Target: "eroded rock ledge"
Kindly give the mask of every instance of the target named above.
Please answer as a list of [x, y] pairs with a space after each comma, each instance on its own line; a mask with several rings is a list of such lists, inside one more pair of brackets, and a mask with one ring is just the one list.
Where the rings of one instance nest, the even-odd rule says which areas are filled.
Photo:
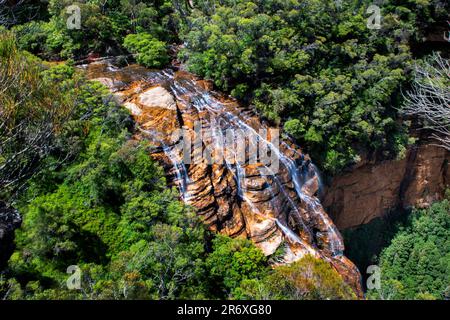
[[[135, 138], [149, 141], [153, 147], [149, 154], [163, 165], [170, 183], [177, 187], [184, 202], [194, 207], [202, 220], [211, 230], [235, 237], [248, 237], [267, 255], [271, 255], [281, 249], [281, 256], [276, 258], [279, 263], [289, 263], [309, 254], [330, 263], [354, 289], [358, 296], [362, 296], [360, 273], [353, 263], [344, 256], [343, 239], [316, 196], [319, 186], [319, 180], [314, 166], [308, 156], [290, 141], [282, 141], [276, 146], [271, 143], [272, 134], [262, 134], [261, 130], [271, 130], [262, 123], [252, 109], [238, 104], [235, 100], [210, 90], [207, 83], [186, 72], [169, 70], [153, 71], [133, 65], [120, 69], [106, 63], [93, 63], [86, 67], [89, 78], [100, 81], [109, 87], [118, 101], [132, 112], [137, 128]], [[245, 141], [243, 149], [224, 148], [225, 155], [229, 150], [232, 159], [210, 163], [205, 155], [217, 156], [221, 149], [214, 137], [226, 135], [228, 130], [235, 132], [242, 131], [245, 138], [233, 138], [234, 141]], [[198, 137], [203, 136], [197, 148], [187, 151], [188, 158], [197, 159], [187, 163], [183, 160], [186, 153], [177, 146], [181, 138], [173, 134], [181, 129], [191, 141], [196, 141]], [[280, 165], [275, 169], [260, 158], [262, 149], [255, 153], [256, 141], [270, 150], [270, 154]], [[246, 159], [258, 153], [258, 161], [240, 163], [237, 157], [244, 154]], [[257, 140], [249, 139], [254, 134]], [[199, 126], [201, 131], [195, 130]]]

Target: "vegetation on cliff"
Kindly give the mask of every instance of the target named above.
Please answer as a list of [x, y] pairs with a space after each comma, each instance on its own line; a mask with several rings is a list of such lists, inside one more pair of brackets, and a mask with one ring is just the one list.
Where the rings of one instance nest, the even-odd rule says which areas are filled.
[[47, 11], [41, 3], [33, 20], [29, 22], [27, 10], [14, 12], [15, 22], [9, 23], [18, 36], [20, 47], [45, 58], [80, 58], [92, 53], [107, 55], [131, 52], [137, 54], [137, 61], [149, 67], [160, 67], [168, 62], [167, 43], [184, 44], [184, 49], [178, 54], [191, 71], [213, 81], [217, 87], [255, 106], [265, 118], [281, 124], [286, 132], [306, 148], [324, 171], [334, 174], [364, 157], [385, 158], [403, 157], [406, 144], [413, 142], [407, 136], [408, 123], [401, 121], [397, 109], [404, 103], [401, 90], [409, 88], [414, 56], [412, 52], [433, 27], [445, 21], [448, 5], [440, 0], [414, 1], [389, 0], [380, 5], [382, 22], [379, 29], [371, 29], [367, 26], [370, 15], [366, 11], [372, 1], [266, 0], [254, 0], [194, 1], [192, 5], [180, 0], [138, 1], [125, 0], [105, 1], [88, 0], [78, 4], [81, 11], [80, 29], [69, 29], [66, 24], [69, 14], [66, 9], [74, 1], [68, 0], [49, 0]]
[[[87, 1], [57, 0], [50, 0], [44, 12], [45, 4], [41, 4], [41, 11], [34, 15], [31, 22], [23, 10], [29, 5], [24, 4], [16, 8], [16, 12], [9, 13], [16, 18], [12, 28], [18, 35], [20, 48], [39, 55], [40, 57], [57, 59], [78, 58], [94, 53], [107, 55], [127, 53], [123, 46], [123, 41], [126, 35], [134, 33], [145, 32], [162, 41], [173, 41], [176, 37], [175, 29], [177, 20], [172, 16], [173, 12], [171, 1], [167, 0], [159, 1], [144, 1], [124, 0], [102, 1], [91, 0]], [[80, 7], [80, 28], [67, 28], [67, 22], [74, 12], [66, 9], [73, 5]]]
[[285, 299], [292, 300], [327, 300], [325, 299], [339, 300], [343, 299], [347, 300], [356, 299], [356, 295], [348, 285], [342, 281], [341, 277], [336, 270], [330, 268], [327, 262], [308, 255], [301, 259], [289, 265], [278, 266], [274, 271], [261, 279], [251, 279], [243, 281], [240, 286], [236, 291], [236, 297], [240, 299], [275, 300]]
[[380, 29], [369, 29], [367, 9], [372, 1], [338, 1], [308, 0], [304, 1], [264, 0], [229, 0], [210, 7], [209, 1], [202, 1], [191, 13], [181, 35], [186, 47], [179, 56], [186, 61], [190, 70], [213, 81], [219, 88], [230, 91], [235, 97], [248, 99], [269, 120], [284, 123], [285, 131], [300, 142], [327, 172], [336, 173], [348, 165], [359, 161], [361, 154], [373, 154], [385, 157], [401, 156], [408, 139], [404, 126], [399, 122], [396, 109], [401, 105], [402, 97], [399, 90], [408, 86], [412, 61], [411, 45], [421, 39], [428, 26], [438, 21], [444, 21], [447, 10], [440, 1], [386, 1], [380, 6], [382, 21]]
[[148, 33], [140, 33], [138, 34], [131, 34], [126, 36], [124, 40], [124, 47], [126, 48], [131, 52], [136, 54], [136, 61], [141, 64], [147, 67], [152, 68], [160, 68], [165, 66], [169, 61], [169, 57], [167, 53], [167, 49], [165, 43], [156, 39]]

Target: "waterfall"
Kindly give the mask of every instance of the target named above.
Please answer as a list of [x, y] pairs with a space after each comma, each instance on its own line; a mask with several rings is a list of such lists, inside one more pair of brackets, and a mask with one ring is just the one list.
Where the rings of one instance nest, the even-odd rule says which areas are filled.
[[[289, 254], [297, 257], [307, 253], [329, 261], [342, 258], [344, 248], [342, 237], [333, 223], [324, 210], [316, 194], [322, 190], [322, 182], [317, 167], [289, 142], [282, 141], [276, 146], [271, 139], [259, 131], [270, 129], [260, 122], [252, 108], [243, 109], [234, 100], [203, 88], [193, 76], [183, 71], [178, 72], [168, 69], [160, 71], [151, 71], [140, 67], [118, 68], [105, 62], [105, 67], [100, 77], [122, 80], [133, 90], [123, 91], [125, 101], [134, 102], [140, 93], [153, 86], [162, 86], [173, 96], [177, 106], [177, 114], [170, 117], [180, 117], [195, 138], [197, 134], [193, 128], [193, 122], [198, 120], [202, 129], [210, 129], [212, 135], [201, 143], [202, 153], [205, 149], [215, 155], [221, 151], [231, 151], [231, 158], [223, 157], [223, 163], [216, 168], [223, 166], [222, 175], [235, 181], [235, 185], [228, 184], [225, 188], [211, 176], [205, 178], [205, 158], [199, 168], [197, 163], [186, 165], [184, 158], [172, 143], [167, 143], [166, 138], [171, 133], [169, 128], [156, 129], [139, 127], [139, 132], [155, 146], [155, 153], [162, 154], [170, 167], [171, 181], [179, 189], [182, 200], [195, 207], [212, 223], [221, 218], [220, 227], [226, 227], [228, 216], [223, 213], [219, 216], [219, 202], [228, 206], [228, 210], [233, 210], [235, 204], [239, 206], [244, 219], [240, 223], [247, 224], [247, 220], [258, 217], [256, 230], [273, 227], [289, 245]], [[243, 153], [258, 160], [258, 165], [252, 165], [238, 161], [242, 154], [225, 146], [221, 142], [228, 129], [242, 132], [246, 138], [251, 137], [255, 139], [246, 139]], [[275, 170], [260, 160], [261, 154], [253, 154], [261, 146], [272, 157], [279, 162], [279, 167]], [[258, 187], [246, 188], [249, 180], [251, 184], [253, 179], [258, 180]], [[252, 225], [246, 225], [247, 236], [252, 237]], [[217, 192], [220, 202], [215, 196], [206, 192]], [[228, 227], [231, 231], [237, 223], [233, 222]], [[158, 117], [158, 121], [164, 122], [168, 118]], [[234, 193], [226, 188], [236, 188]], [[203, 202], [206, 197], [209, 202]]]
[[[317, 173], [317, 168], [310, 162], [307, 174], [312, 173], [313, 177], [308, 179], [303, 178], [300, 172], [294, 161], [281, 152], [279, 147], [275, 146], [247, 123], [248, 119], [240, 117], [227, 110], [221, 102], [213, 97], [210, 93], [200, 89], [193, 80], [185, 80], [181, 82], [174, 80], [170, 87], [177, 100], [194, 107], [197, 112], [202, 112], [207, 111], [214, 119], [218, 118], [223, 120], [233, 128], [242, 130], [256, 137], [265, 144], [272, 153], [273, 151], [282, 164], [288, 171], [291, 176], [294, 186], [295, 191], [299, 199], [305, 203], [308, 208], [325, 226], [325, 233], [329, 240], [329, 249], [333, 255], [342, 255], [343, 247], [342, 239], [335, 227], [324, 213], [323, 209], [318, 199], [304, 193], [302, 189], [304, 185], [314, 178], [318, 180], [319, 186], [321, 185], [320, 178]], [[256, 214], [261, 214], [253, 203], [243, 195], [242, 183], [244, 172], [243, 168], [235, 161], [234, 168], [227, 162], [225, 163], [229, 171], [232, 172], [235, 178], [239, 195], [250, 207]], [[301, 221], [302, 227], [309, 235], [313, 232], [306, 225], [293, 199], [289, 196], [276, 175], [274, 174], [274, 180], [289, 203], [298, 220]], [[276, 220], [277, 225], [288, 238], [293, 239], [297, 239], [293, 242], [300, 242], [297, 235], [280, 221]], [[283, 142], [283, 147], [292, 152], [297, 152]]]

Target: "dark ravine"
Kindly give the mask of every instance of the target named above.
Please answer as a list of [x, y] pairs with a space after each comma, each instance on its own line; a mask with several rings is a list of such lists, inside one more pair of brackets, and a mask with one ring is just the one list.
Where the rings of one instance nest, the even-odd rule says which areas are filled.
[[22, 220], [17, 210], [13, 208], [7, 206], [4, 202], [0, 201], [0, 271], [4, 269], [10, 256], [14, 250], [14, 232], [20, 225]]
[[334, 177], [325, 190], [322, 203], [340, 230], [352, 228], [368, 223], [374, 219], [385, 215], [395, 209], [400, 210], [407, 209], [413, 206], [421, 208], [427, 207], [434, 202], [442, 199], [446, 188], [450, 185], [450, 172], [449, 168], [450, 152], [426, 142], [410, 147], [405, 158], [401, 160], [391, 160], [375, 163], [367, 163], [359, 166], [344, 174]]
[[[344, 249], [342, 236], [326, 213], [317, 197], [320, 181], [315, 167], [307, 155], [289, 141], [281, 141], [279, 148], [272, 146], [270, 137], [261, 134], [259, 129], [268, 129], [250, 108], [239, 105], [235, 100], [210, 90], [209, 84], [184, 71], [163, 70], [153, 71], [134, 65], [118, 68], [108, 60], [84, 65], [89, 78], [98, 80], [108, 86], [118, 101], [131, 111], [138, 127], [135, 139], [149, 140], [155, 147], [150, 155], [164, 166], [170, 182], [177, 186], [184, 202], [194, 207], [203, 221], [211, 230], [235, 237], [239, 236], [249, 238], [268, 256], [282, 246], [284, 254], [276, 263], [290, 263], [309, 253], [330, 263], [354, 289], [358, 296], [362, 296], [360, 273], [353, 263], [343, 255]], [[246, 136], [254, 134], [279, 162], [279, 171], [273, 172], [259, 159], [253, 164], [237, 162], [238, 152], [231, 151], [232, 158], [218, 163], [208, 163], [204, 156], [189, 164], [182, 162], [182, 151], [174, 147], [180, 142], [172, 134], [182, 127], [193, 142], [198, 136], [195, 125], [201, 123], [201, 130], [212, 132], [212, 136], [203, 139], [200, 150], [211, 152], [215, 156], [219, 151], [214, 138], [229, 129], [242, 131]], [[252, 146], [252, 142], [246, 142], [244, 152], [247, 160]]]

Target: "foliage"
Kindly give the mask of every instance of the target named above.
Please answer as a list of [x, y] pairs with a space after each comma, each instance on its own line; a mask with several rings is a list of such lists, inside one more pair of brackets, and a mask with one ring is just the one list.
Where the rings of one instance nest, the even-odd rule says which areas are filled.
[[40, 21], [31, 21], [25, 24], [15, 26], [12, 29], [16, 35], [18, 42], [18, 47], [22, 50], [26, 50], [34, 54], [39, 54], [48, 50], [49, 49], [45, 46], [50, 30], [48, 30], [48, 24], [44, 22]]
[[[30, 175], [19, 177], [21, 184], [28, 186], [19, 191], [15, 203], [23, 218], [22, 227], [16, 231], [16, 250], [10, 259], [8, 268], [1, 273], [0, 297], [10, 299], [158, 299], [224, 297], [224, 293], [212, 290], [217, 273], [210, 277], [207, 270], [218, 270], [222, 252], [234, 252], [233, 264], [234, 272], [225, 276], [223, 282], [229, 284], [244, 278], [253, 277], [266, 268], [264, 255], [248, 241], [225, 239], [216, 240], [217, 250], [208, 258], [205, 230], [193, 211], [178, 201], [175, 192], [166, 186], [162, 168], [149, 158], [147, 143], [131, 140], [132, 121], [127, 111], [113, 101], [106, 88], [98, 82], [88, 81], [69, 64], [59, 64], [48, 66], [30, 55], [18, 50], [11, 34], [4, 34], [0, 40], [0, 51], [3, 85], [2, 128], [8, 134], [18, 128], [20, 134], [7, 136], [2, 143], [2, 170], [21, 156], [25, 167], [34, 169]], [[82, 290], [67, 290], [67, 268], [71, 265], [77, 265], [82, 271]], [[24, 140], [30, 132], [43, 130], [48, 138], [27, 153], [20, 150], [34, 145]], [[0, 177], [4, 182], [15, 171], [1, 173]], [[2, 199], [10, 199], [8, 191], [2, 188]], [[38, 164], [35, 160], [38, 146], [42, 149]]]
[[410, 42], [419, 40], [423, 35], [417, 26], [425, 27], [445, 17], [445, 7], [440, 6], [438, 1], [385, 1], [382, 7], [383, 22], [380, 30], [372, 30], [366, 27], [367, 19], [366, 10], [371, 1], [348, 1], [344, 2], [315, 0], [298, 1], [270, 0], [232, 0], [216, 2], [201, 1], [189, 15], [180, 36], [185, 44], [185, 48], [180, 54], [192, 72], [214, 81], [215, 85], [224, 90], [229, 90], [238, 97], [250, 100], [265, 117], [274, 122], [286, 122], [284, 128], [312, 153], [313, 158], [329, 173], [336, 173], [348, 165], [359, 161], [359, 154], [364, 153], [387, 157], [395, 157], [407, 140], [405, 129], [398, 125], [396, 108], [402, 97], [398, 94], [402, 86], [408, 81], [411, 64]]
[[308, 255], [289, 265], [279, 266], [274, 269], [274, 271], [260, 281], [253, 279], [244, 280], [236, 291], [236, 297], [240, 299], [286, 299], [290, 300], [345, 299], [355, 299], [356, 297], [352, 290], [342, 279], [336, 270], [332, 269], [328, 263]]
[[385, 248], [381, 254], [379, 261], [381, 269], [381, 289], [368, 292], [370, 298], [413, 299], [431, 298], [436, 299], [444, 299], [448, 293], [448, 287], [450, 283], [450, 201], [448, 199], [435, 203], [428, 209], [415, 210], [404, 227], [395, 235], [389, 246]]
[[[39, 5], [39, 12], [48, 10], [48, 14], [39, 14], [36, 22], [27, 20], [25, 15], [13, 24], [21, 48], [51, 59], [68, 58], [78, 59], [92, 53], [115, 55], [124, 53], [126, 48], [137, 55], [138, 62], [150, 67], [160, 67], [168, 62], [166, 43], [182, 40], [185, 46], [180, 55], [194, 73], [213, 80], [218, 87], [231, 92], [234, 96], [252, 104], [270, 121], [284, 123], [286, 131], [308, 150], [326, 172], [334, 174], [366, 157], [383, 158], [403, 158], [407, 142], [407, 125], [399, 121], [397, 110], [403, 98], [399, 91], [408, 85], [412, 63], [411, 48], [416, 48], [432, 27], [445, 20], [448, 5], [439, 0], [415, 1], [388, 0], [383, 2], [381, 30], [367, 29], [367, 8], [372, 1], [296, 0], [248, 0], [200, 1], [168, 0], [157, 1], [141, 0], [87, 1], [50, 0], [48, 4]], [[81, 29], [68, 30], [66, 23], [68, 16], [66, 8], [74, 3], [81, 8]]]
[[[19, 190], [26, 179], [33, 175], [40, 166], [44, 158], [57, 149], [56, 133], [71, 116], [73, 109], [71, 99], [76, 97], [69, 92], [63, 92], [67, 84], [63, 81], [55, 85], [48, 76], [53, 71], [46, 71], [47, 77], [43, 71], [42, 62], [28, 54], [20, 52], [12, 34], [4, 31], [0, 36], [0, 83], [1, 87], [0, 96], [0, 194], [0, 199], [13, 197], [14, 193]], [[73, 82], [77, 81], [75, 76]], [[57, 67], [53, 70], [61, 69]]]
[[[248, 0], [194, 1], [172, 0], [152, 1], [148, 0], [78, 1], [64, 0], [7, 2], [0, 0], [0, 21], [16, 35], [0, 27], [0, 201], [19, 208], [24, 220], [16, 238], [17, 246], [6, 270], [0, 273], [0, 299], [193, 299], [216, 298], [251, 299], [351, 299], [355, 296], [339, 275], [328, 263], [308, 256], [290, 265], [270, 268], [268, 259], [248, 240], [209, 235], [191, 209], [179, 202], [175, 192], [167, 187], [162, 169], [148, 157], [148, 144], [132, 140], [133, 124], [127, 111], [115, 103], [104, 86], [87, 80], [72, 66], [72, 62], [48, 64], [29, 53], [48, 59], [79, 59], [91, 53], [118, 55], [126, 49], [135, 54], [138, 62], [152, 68], [160, 68], [169, 62], [168, 43], [180, 40], [185, 44], [179, 55], [196, 74], [213, 80], [216, 86], [253, 105], [270, 121], [281, 124], [286, 132], [307, 148], [328, 173], [336, 173], [367, 155], [398, 158], [405, 154], [408, 138], [397, 114], [403, 98], [400, 91], [409, 85], [413, 46], [419, 44], [429, 28], [446, 17], [446, 5], [437, 0], [386, 0], [382, 7], [383, 22], [380, 31], [366, 28], [366, 8], [370, 1], [268, 0]], [[445, 200], [426, 210], [417, 210], [381, 255], [382, 289], [368, 294], [372, 298], [395, 299], [440, 299], [450, 297], [449, 201]], [[81, 290], [66, 290], [68, 265], [77, 265], [82, 271]], [[81, 9], [81, 29], [68, 30], [66, 7], [76, 3]]]
[[351, 288], [346, 284], [338, 273], [328, 263], [310, 256], [306, 256], [298, 261], [288, 265], [277, 266], [273, 268], [269, 268], [267, 257], [248, 240], [244, 239], [231, 239], [227, 237], [218, 235], [213, 241], [213, 250], [206, 260], [206, 266], [212, 281], [218, 289], [225, 293], [225, 297], [229, 297], [233, 299], [295, 299], [299, 300], [316, 299], [351, 299], [356, 298]]
[[[43, 19], [24, 18], [12, 23], [13, 29], [17, 34], [21, 48], [28, 50], [45, 58], [74, 58], [78, 59], [90, 53], [109, 54], [116, 54], [123, 53], [123, 40], [127, 34], [139, 32], [147, 32], [157, 39], [165, 41], [172, 41], [177, 38], [174, 32], [176, 18], [173, 14], [170, 0], [156, 1], [141, 0], [143, 1], [127, 0], [106, 1], [90, 0], [82, 1], [62, 0], [50, 0], [48, 4], [39, 8], [47, 14], [40, 14]], [[71, 5], [79, 6], [81, 15], [81, 29], [71, 29], [66, 26], [71, 13], [66, 10]], [[28, 7], [24, 4], [20, 8]]]
[[[9, 266], [12, 279], [17, 279], [24, 298], [42, 299], [47, 298], [168, 298], [201, 296], [202, 290], [198, 289], [203, 263], [201, 258], [204, 253], [204, 229], [193, 213], [178, 202], [174, 193], [166, 187], [162, 169], [149, 158], [146, 145], [130, 140], [130, 117], [125, 109], [113, 103], [102, 85], [80, 79], [71, 66], [59, 65], [50, 69], [38, 70], [35, 76], [56, 86], [54, 91], [46, 91], [46, 98], [51, 101], [54, 92], [63, 91], [73, 103], [68, 105], [69, 116], [54, 133], [55, 149], [41, 160], [46, 164], [35, 172], [28, 189], [19, 200], [18, 205], [23, 218], [23, 225], [16, 235], [17, 250], [11, 258]], [[65, 290], [66, 268], [70, 265], [78, 265], [86, 272], [85, 289], [81, 292], [69, 292]], [[25, 119], [31, 118], [31, 114], [25, 113], [20, 116]], [[11, 287], [13, 280], [9, 280], [2, 285]], [[31, 87], [28, 92], [33, 97], [35, 88]], [[13, 109], [7, 109], [13, 115]]]
[[137, 54], [136, 58], [137, 62], [147, 67], [152, 68], [161, 68], [169, 62], [169, 57], [167, 53], [167, 45], [163, 42], [156, 39], [149, 34], [145, 33], [141, 33], [137, 34], [131, 34], [125, 37], [124, 42], [124, 47], [131, 52]]
[[267, 271], [267, 262], [266, 258], [260, 250], [255, 247], [248, 239], [240, 239], [232, 240], [228, 237], [218, 235], [213, 241], [213, 251], [208, 257], [206, 261], [207, 268], [211, 276], [216, 279], [217, 286], [223, 291], [228, 293], [232, 292], [237, 288], [243, 280], [250, 279], [256, 279], [264, 276]]

